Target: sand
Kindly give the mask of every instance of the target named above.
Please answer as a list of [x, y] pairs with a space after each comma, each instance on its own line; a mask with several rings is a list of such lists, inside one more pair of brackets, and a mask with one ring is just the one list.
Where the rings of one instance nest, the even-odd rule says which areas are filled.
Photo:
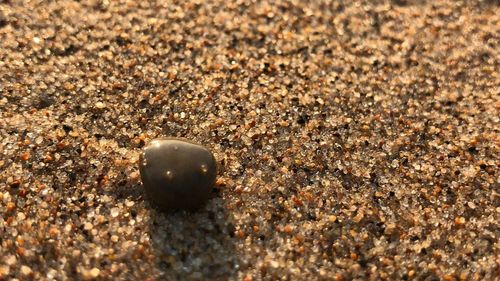
[[[0, 0], [0, 280], [485, 280], [497, 280], [500, 275], [499, 120], [500, 5], [498, 1], [276, 1], [109, 1], [30, 1]], [[138, 170], [138, 157], [149, 140], [165, 136], [185, 138], [211, 148], [219, 166], [217, 183], [207, 204], [196, 212], [158, 212], [146, 201]]]

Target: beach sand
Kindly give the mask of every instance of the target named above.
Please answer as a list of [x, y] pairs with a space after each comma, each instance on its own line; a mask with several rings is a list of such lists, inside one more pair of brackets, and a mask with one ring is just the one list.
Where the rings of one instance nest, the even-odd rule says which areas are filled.
[[[94, 1], [27, 1], [5, 0], [0, 1], [0, 280], [486, 280], [497, 280], [500, 275], [499, 120], [500, 8], [499, 1], [269, 1]], [[158, 212], [146, 201], [139, 175], [138, 158], [142, 147], [152, 139], [163, 136], [180, 137], [208, 146], [216, 157], [219, 168], [216, 186], [207, 205], [194, 212]]]

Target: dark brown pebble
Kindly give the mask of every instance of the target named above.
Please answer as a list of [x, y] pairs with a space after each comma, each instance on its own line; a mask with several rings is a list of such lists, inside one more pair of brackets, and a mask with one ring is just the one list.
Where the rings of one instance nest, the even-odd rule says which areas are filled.
[[211, 190], [214, 184], [216, 176], [216, 162], [212, 153], [204, 146], [180, 139], [170, 138], [162, 138], [154, 140], [144, 148], [143, 152], [140, 157], [140, 168], [141, 178], [145, 188], [146, 194], [152, 204], [162, 210], [175, 209], [196, 209], [203, 205], [208, 199]]

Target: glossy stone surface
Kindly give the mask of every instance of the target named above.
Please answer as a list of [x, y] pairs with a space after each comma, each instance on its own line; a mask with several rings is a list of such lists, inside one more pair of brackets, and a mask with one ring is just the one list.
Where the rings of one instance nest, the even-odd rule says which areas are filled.
[[216, 162], [212, 153], [205, 147], [185, 140], [172, 138], [163, 138], [153, 140], [150, 144], [145, 147], [140, 159], [140, 168], [141, 178], [145, 188], [147, 196], [151, 203], [160, 209], [164, 210], [173, 209], [195, 209], [203, 205], [207, 200], [214, 183], [216, 176]]

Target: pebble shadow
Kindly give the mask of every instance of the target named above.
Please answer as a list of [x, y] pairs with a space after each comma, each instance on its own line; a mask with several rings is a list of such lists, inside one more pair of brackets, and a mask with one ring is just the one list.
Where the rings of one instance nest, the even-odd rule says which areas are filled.
[[208, 203], [201, 209], [193, 212], [179, 211], [166, 213], [155, 210], [151, 210], [150, 235], [153, 247], [158, 258], [161, 277], [165, 280], [234, 280], [236, 276], [236, 268], [237, 262], [233, 237], [234, 225], [224, 206], [222, 198], [211, 198]]
[[219, 187], [214, 187], [209, 200], [203, 207], [194, 211], [171, 211], [165, 212], [155, 209], [148, 201], [142, 185], [140, 181], [132, 181], [125, 176], [126, 173], [121, 173], [121, 177], [116, 178], [114, 182], [110, 183], [112, 187], [104, 193], [108, 195], [114, 197], [116, 201], [127, 199], [143, 204], [135, 204], [149, 209], [148, 221], [144, 227], [149, 236], [153, 254], [155, 255], [156, 271], [153, 275], [160, 275], [158, 280], [236, 280], [239, 262], [236, 252], [234, 233], [235, 229], [234, 220], [226, 208]]

